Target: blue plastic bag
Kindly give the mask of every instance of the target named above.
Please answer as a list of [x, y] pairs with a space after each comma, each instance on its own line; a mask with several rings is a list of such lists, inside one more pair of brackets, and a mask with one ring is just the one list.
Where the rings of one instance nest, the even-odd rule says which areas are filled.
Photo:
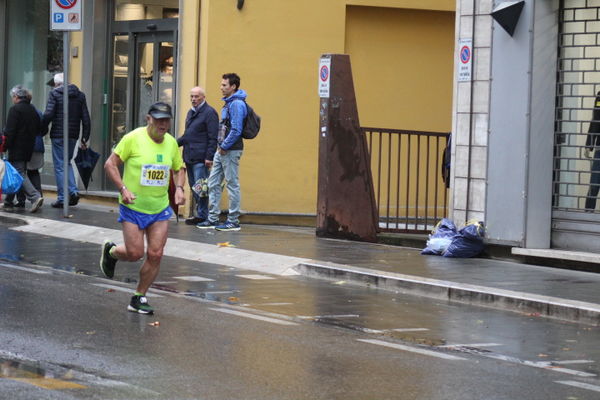
[[19, 191], [22, 185], [23, 181], [23, 177], [19, 173], [8, 161], [4, 161], [5, 167], [5, 171], [4, 176], [2, 180], [2, 193], [6, 195], [15, 193]]
[[459, 231], [442, 255], [444, 257], [464, 258], [475, 257], [479, 255], [483, 251], [485, 246], [483, 238], [484, 238], [485, 230], [483, 223], [482, 221], [469, 223]]
[[458, 233], [455, 225], [450, 219], [443, 218], [434, 228], [432, 231], [427, 242], [427, 247], [421, 251], [421, 255], [439, 255], [443, 254], [451, 243], [453, 239]]

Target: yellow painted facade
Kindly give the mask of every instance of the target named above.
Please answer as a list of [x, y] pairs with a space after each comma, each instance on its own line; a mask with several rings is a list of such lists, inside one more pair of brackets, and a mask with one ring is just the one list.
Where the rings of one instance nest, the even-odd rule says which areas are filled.
[[[236, 1], [212, 0], [180, 0], [178, 44], [177, 98], [178, 124], [182, 128], [189, 105], [189, 89], [198, 84], [207, 90], [207, 101], [219, 111], [222, 104], [219, 87], [222, 73], [235, 72], [241, 76], [241, 88], [248, 92], [248, 102], [262, 118], [261, 132], [255, 140], [246, 141], [240, 169], [242, 193], [242, 209], [249, 213], [312, 215], [316, 213], [318, 155], [318, 119], [319, 101], [317, 89], [318, 61], [323, 53], [348, 53], [351, 57], [361, 125], [389, 128], [442, 131], [450, 131], [451, 117], [455, 0], [309, 0], [297, 1], [246, 0], [242, 11], [236, 8]], [[72, 59], [72, 81], [77, 84], [81, 79], [81, 59]], [[72, 46], [83, 46], [81, 33], [72, 35]], [[226, 195], [222, 205], [226, 209]]]
[[[360, 0], [306, 0], [299, 2], [260, 0], [247, 0], [241, 12], [233, 1], [211, 0], [183, 1], [182, 19], [180, 73], [180, 101], [187, 107], [189, 87], [199, 84], [207, 89], [207, 101], [217, 108], [221, 106], [219, 86], [222, 73], [237, 72], [242, 78], [241, 88], [248, 92], [248, 101], [262, 117], [262, 129], [256, 140], [246, 141], [241, 164], [242, 209], [248, 212], [314, 214], [316, 207], [318, 144], [318, 121], [317, 68], [320, 55], [326, 53], [349, 53], [352, 61], [361, 125], [411, 129], [449, 131], [451, 123], [452, 60], [454, 37], [454, 1]], [[185, 116], [186, 107], [179, 107], [181, 121]]]

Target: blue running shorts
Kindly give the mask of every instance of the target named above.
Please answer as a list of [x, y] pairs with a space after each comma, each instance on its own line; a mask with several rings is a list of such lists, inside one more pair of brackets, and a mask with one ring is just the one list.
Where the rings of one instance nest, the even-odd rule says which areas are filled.
[[159, 213], [155, 214], [148, 214], [135, 211], [121, 204], [120, 205], [118, 222], [122, 222], [126, 221], [137, 225], [141, 230], [145, 230], [147, 227], [156, 222], [170, 219], [174, 212], [170, 206], [167, 206], [164, 210]]

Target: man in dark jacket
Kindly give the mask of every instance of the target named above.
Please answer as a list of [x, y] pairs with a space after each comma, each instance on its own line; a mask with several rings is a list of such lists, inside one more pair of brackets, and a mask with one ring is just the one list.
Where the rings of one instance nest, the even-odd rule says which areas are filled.
[[184, 221], [189, 225], [195, 225], [206, 220], [208, 215], [208, 192], [201, 189], [207, 184], [202, 185], [200, 180], [206, 180], [209, 174], [209, 170], [212, 165], [214, 154], [216, 150], [219, 121], [218, 114], [205, 100], [205, 91], [199, 87], [193, 87], [190, 92], [191, 108], [187, 114], [184, 134], [177, 141], [179, 146], [183, 146], [183, 159], [186, 165], [189, 185], [192, 190], [196, 205], [196, 213]]
[[[34, 187], [27, 176], [27, 163], [31, 158], [33, 151], [36, 137], [41, 130], [41, 121], [36, 109], [30, 103], [31, 96], [28, 90], [19, 85], [12, 88], [10, 92], [12, 99], [14, 105], [10, 109], [8, 113], [5, 131], [6, 139], [6, 147], [8, 151], [8, 160], [20, 174], [23, 178], [22, 188], [26, 197], [32, 204], [31, 213], [35, 212], [41, 207], [43, 200], [41, 193]], [[15, 194], [10, 194], [5, 198], [4, 209], [12, 208], [14, 200]]]
[[[55, 88], [50, 92], [46, 108], [43, 117], [43, 123], [46, 127], [51, 122], [50, 136], [52, 144], [53, 161], [57, 188], [57, 201], [52, 203], [52, 207], [62, 208], [64, 199], [63, 190], [63, 99], [64, 92], [63, 74], [59, 73], [54, 76], [54, 82]], [[68, 88], [69, 102], [68, 116], [69, 120], [68, 145], [68, 153], [69, 161], [73, 158], [74, 151], [82, 126], [81, 139], [83, 145], [89, 140], [91, 123], [85, 95], [76, 85], [70, 84]], [[72, 166], [69, 162], [68, 169], [69, 206], [77, 205], [79, 196]]]

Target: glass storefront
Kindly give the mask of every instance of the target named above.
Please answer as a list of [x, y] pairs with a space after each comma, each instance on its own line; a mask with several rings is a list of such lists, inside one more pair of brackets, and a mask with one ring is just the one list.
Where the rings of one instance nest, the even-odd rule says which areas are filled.
[[[42, 112], [45, 108], [48, 94], [52, 88], [46, 85], [53, 74], [62, 71], [62, 33], [49, 31], [49, 2], [32, 0], [7, 0], [6, 5], [6, 74], [5, 113], [13, 105], [8, 92], [14, 85], [21, 84], [31, 90], [33, 96], [32, 103]], [[52, 163], [50, 139], [46, 135], [45, 142], [46, 147], [45, 158], [45, 163], [42, 169], [42, 180], [44, 184], [55, 184]]]

